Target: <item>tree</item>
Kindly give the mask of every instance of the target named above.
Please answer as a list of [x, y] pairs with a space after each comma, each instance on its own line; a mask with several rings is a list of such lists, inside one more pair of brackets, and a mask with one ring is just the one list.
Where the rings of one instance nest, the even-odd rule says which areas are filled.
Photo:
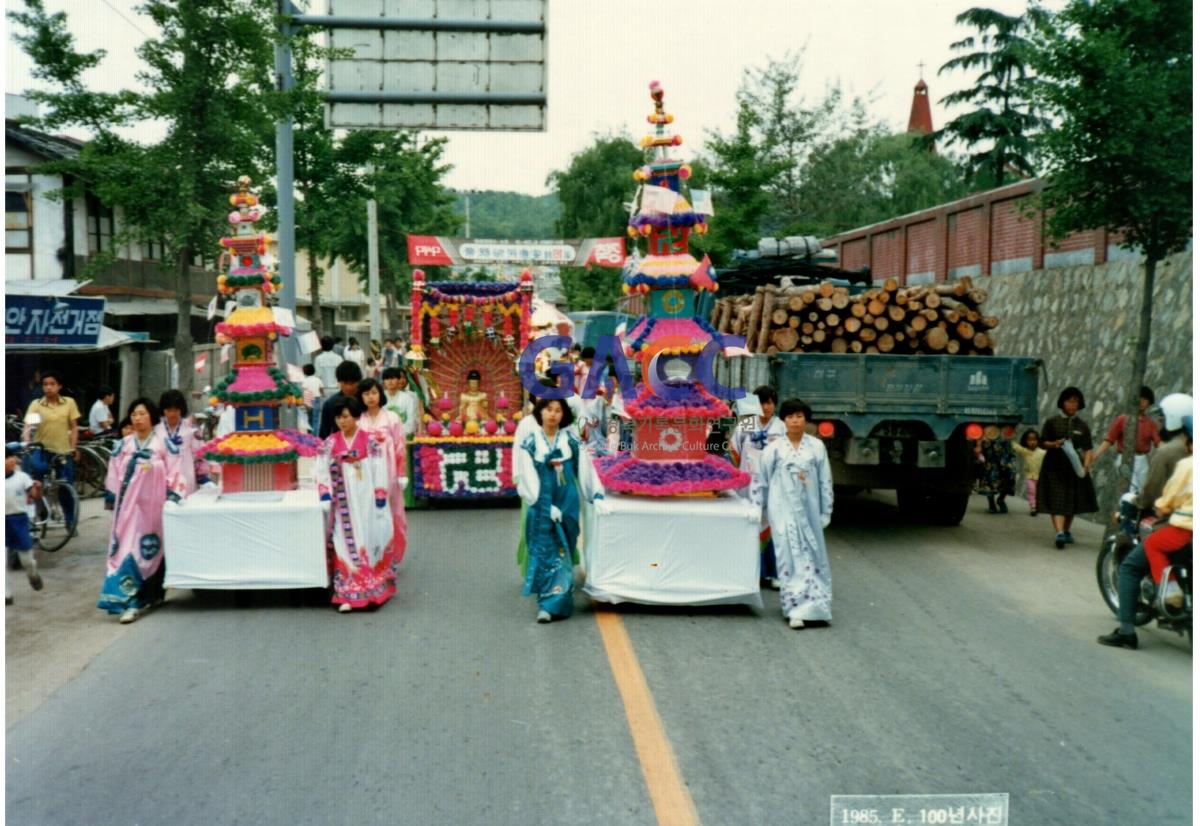
[[453, 234], [461, 225], [461, 219], [453, 212], [454, 195], [441, 184], [450, 167], [441, 162], [446, 142], [444, 138], [421, 141], [415, 132], [358, 131], [347, 134], [336, 147], [338, 163], [348, 168], [359, 170], [360, 174], [338, 179], [328, 196], [336, 206], [331, 215], [330, 255], [344, 257], [366, 285], [369, 271], [366, 216], [366, 202], [373, 194], [377, 204], [380, 291], [386, 301], [390, 327], [394, 330], [399, 324], [397, 301], [406, 299], [411, 287], [411, 268], [408, 264], [406, 236], [410, 234]]
[[889, 134], [880, 126], [859, 128], [850, 135], [829, 140], [813, 151], [807, 164], [801, 190], [803, 207], [797, 221], [805, 233], [823, 237], [934, 206], [965, 196], [968, 192], [959, 166], [950, 158], [929, 152], [920, 139], [908, 133]]
[[762, 113], [740, 97], [735, 130], [728, 138], [717, 132], [711, 132], [705, 144], [710, 169], [708, 181], [713, 191], [714, 209], [719, 211], [712, 222], [704, 243], [705, 251], [719, 264], [725, 264], [734, 249], [755, 249], [768, 215], [772, 213], [775, 202], [771, 192], [771, 184], [783, 171], [784, 163], [770, 157], [767, 149], [755, 134], [762, 124]]
[[[34, 61], [34, 76], [52, 89], [25, 93], [47, 109], [37, 123], [44, 128], [86, 127], [93, 135], [76, 158], [51, 164], [49, 171], [72, 175], [108, 206], [122, 208], [131, 234], [138, 240], [163, 242], [176, 267], [178, 316], [175, 349], [181, 390], [189, 394], [193, 383], [191, 320], [191, 264], [198, 253], [209, 249], [227, 229], [228, 199], [238, 176], [247, 174], [259, 181], [272, 144], [272, 119], [266, 103], [271, 92], [272, 22], [269, 7], [254, 0], [148, 0], [140, 9], [161, 32], [136, 49], [144, 65], [138, 77], [144, 88], [111, 94], [88, 90], [83, 74], [101, 63], [106, 52], [79, 53], [67, 28], [65, 13], [47, 14], [41, 0], [25, 0], [26, 10], [9, 15], [24, 31], [13, 36]], [[119, 129], [143, 127], [155, 123], [165, 124], [168, 134], [156, 144], [143, 144], [120, 136]]]
[[733, 249], [754, 248], [763, 235], [780, 236], [796, 233], [812, 234], [805, 218], [811, 206], [806, 178], [814, 153], [834, 140], [867, 126], [863, 103], [857, 99], [846, 101], [840, 88], [831, 86], [817, 104], [809, 106], [798, 93], [802, 60], [796, 53], [777, 60], [769, 58], [764, 66], [746, 69], [737, 94], [737, 119], [734, 131], [728, 138], [719, 132], [710, 133], [706, 146], [717, 215], [712, 222], [711, 236], [700, 241], [698, 248], [709, 250], [715, 260], [722, 263]]
[[[1144, 252], [1145, 264], [1140, 320], [1127, 399], [1127, 435], [1133, 432], [1150, 342], [1155, 269], [1163, 257], [1184, 248], [1192, 236], [1192, 5], [1186, 0], [1072, 0], [1059, 14], [1045, 17], [1039, 36], [1039, 96], [1057, 127], [1042, 134], [1039, 143], [1048, 168], [1041, 200], [1049, 235], [1060, 238], [1076, 231], [1104, 228], [1122, 236], [1122, 246]], [[1127, 466], [1132, 467], [1133, 437], [1126, 435]]]
[[[562, 238], [578, 238], [622, 236], [626, 234], [629, 215], [628, 203], [636, 192], [636, 183], [631, 174], [644, 163], [643, 152], [625, 135], [596, 136], [591, 145], [573, 156], [567, 169], [550, 172], [546, 183], [556, 194], [562, 205], [562, 214], [555, 222], [555, 232]], [[574, 309], [613, 310], [621, 293], [620, 270], [598, 267], [589, 269], [568, 267], [561, 270], [560, 275], [568, 306]]]
[[962, 144], [972, 151], [967, 160], [969, 174], [985, 187], [1000, 187], [1017, 176], [1031, 177], [1036, 174], [1032, 138], [1046, 123], [1034, 104], [1034, 78], [1030, 68], [1034, 55], [1033, 30], [1043, 13], [1035, 8], [1025, 15], [1005, 15], [993, 9], [974, 7], [958, 15], [954, 20], [957, 24], [974, 26], [979, 36], [969, 36], [950, 45], [958, 55], [939, 68], [938, 74], [951, 71], [979, 71], [973, 87], [948, 94], [940, 100], [941, 104], [961, 104], [973, 106], [972, 110], [956, 117], [927, 138], [931, 142], [946, 140]]

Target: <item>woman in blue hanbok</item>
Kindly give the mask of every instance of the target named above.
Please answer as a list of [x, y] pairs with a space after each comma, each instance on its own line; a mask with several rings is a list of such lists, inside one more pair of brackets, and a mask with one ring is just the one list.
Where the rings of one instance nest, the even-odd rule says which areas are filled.
[[524, 527], [527, 556], [524, 567], [524, 596], [535, 595], [538, 601], [537, 622], [549, 622], [554, 618], [569, 618], [573, 607], [573, 566], [577, 559], [576, 545], [580, 534], [580, 499], [578, 485], [580, 446], [578, 438], [568, 429], [574, 418], [569, 406], [561, 400], [539, 399], [531, 413], [540, 426], [525, 437], [514, 451], [514, 475], [519, 494], [528, 508]]
[[806, 621], [832, 621], [832, 592], [831, 575], [823, 532], [830, 522], [833, 508], [833, 489], [830, 465], [824, 443], [804, 430], [812, 414], [807, 404], [797, 399], [788, 399], [782, 403], [780, 411], [787, 435], [770, 443], [760, 456], [758, 473], [753, 476], [751, 498], [759, 506], [765, 506], [774, 546], [782, 610], [792, 628], [803, 628]]

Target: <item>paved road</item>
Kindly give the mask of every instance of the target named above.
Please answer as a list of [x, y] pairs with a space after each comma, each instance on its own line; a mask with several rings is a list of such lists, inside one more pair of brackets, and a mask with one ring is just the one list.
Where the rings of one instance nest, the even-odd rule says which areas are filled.
[[[538, 627], [532, 604], [520, 600], [512, 549], [518, 512], [500, 509], [427, 511], [410, 514], [411, 543], [397, 599], [377, 612], [342, 617], [310, 594], [175, 595], [164, 609], [119, 632], [80, 674], [7, 730], [7, 819], [19, 824], [531, 824], [652, 824], [658, 821], [593, 609], [583, 598], [572, 620]], [[1191, 823], [1191, 654], [1186, 640], [1151, 629], [1138, 653], [1102, 648], [1093, 639], [1115, 625], [1095, 586], [1093, 567], [1099, 528], [1081, 524], [1077, 548], [1054, 551], [1047, 519], [987, 515], [977, 505], [957, 530], [910, 526], [899, 520], [889, 495], [842, 499], [829, 538], [835, 584], [834, 624], [797, 632], [787, 628], [770, 593], [766, 610], [618, 608], [700, 822], [711, 824], [827, 824], [832, 794], [1006, 792], [1013, 824]]]

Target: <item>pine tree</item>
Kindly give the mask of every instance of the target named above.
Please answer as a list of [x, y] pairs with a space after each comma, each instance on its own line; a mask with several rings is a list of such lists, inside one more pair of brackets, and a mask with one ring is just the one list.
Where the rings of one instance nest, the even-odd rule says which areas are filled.
[[949, 121], [942, 129], [931, 134], [927, 140], [963, 144], [970, 152], [966, 160], [970, 176], [982, 187], [998, 187], [1018, 176], [1031, 177], [1035, 175], [1033, 137], [1046, 123], [1033, 102], [1035, 79], [1030, 67], [1034, 58], [1031, 32], [1041, 13], [1035, 9], [1024, 15], [1007, 15], [995, 10], [975, 6], [955, 17], [956, 24], [973, 26], [979, 32], [950, 45], [958, 55], [939, 68], [938, 74], [954, 71], [979, 72], [972, 87], [948, 94], [940, 100], [942, 104], [964, 104], [975, 108]]

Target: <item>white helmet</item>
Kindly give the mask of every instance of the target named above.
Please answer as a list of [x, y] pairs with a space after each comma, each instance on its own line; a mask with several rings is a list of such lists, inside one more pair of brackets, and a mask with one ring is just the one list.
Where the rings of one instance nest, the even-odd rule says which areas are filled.
[[1161, 400], [1159, 406], [1164, 418], [1164, 429], [1168, 431], [1176, 431], [1183, 427], [1183, 417], [1192, 414], [1193, 408], [1193, 400], [1190, 395], [1182, 393], [1172, 393]]

